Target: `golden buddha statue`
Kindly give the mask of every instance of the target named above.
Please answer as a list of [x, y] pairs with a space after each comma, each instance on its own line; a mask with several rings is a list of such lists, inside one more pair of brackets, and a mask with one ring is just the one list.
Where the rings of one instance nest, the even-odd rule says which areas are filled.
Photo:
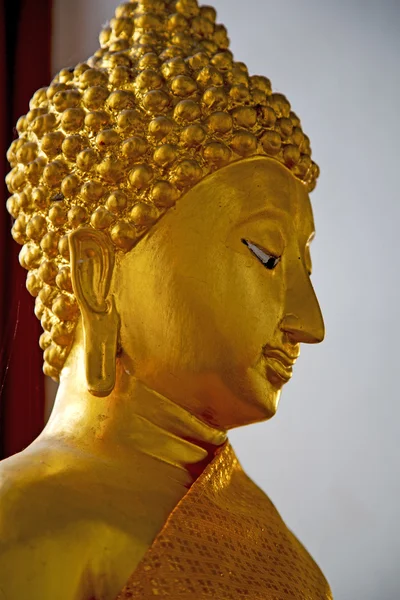
[[324, 324], [310, 280], [311, 264], [309, 246], [315, 231], [308, 194], [315, 186], [319, 168], [312, 162], [309, 141], [285, 97], [272, 91], [268, 78], [249, 75], [245, 64], [233, 61], [225, 28], [215, 23], [216, 11], [193, 0], [142, 0], [122, 4], [100, 37], [101, 48], [86, 63], [60, 71], [48, 88], [37, 90], [28, 113], [17, 122], [18, 135], [7, 153], [12, 169], [6, 179], [11, 195], [6, 206], [15, 219], [12, 234], [21, 245], [20, 262], [28, 271], [27, 288], [36, 299], [35, 311], [43, 327], [44, 373], [61, 382], [53, 411], [45, 430], [26, 450], [0, 463], [0, 598], [8, 600], [109, 600], [163, 596], [173, 599], [331, 600], [328, 583], [310, 556], [285, 525], [269, 499], [243, 472], [226, 437], [228, 429], [270, 418], [276, 413], [282, 386], [289, 380], [302, 343], [318, 343], [324, 338]]

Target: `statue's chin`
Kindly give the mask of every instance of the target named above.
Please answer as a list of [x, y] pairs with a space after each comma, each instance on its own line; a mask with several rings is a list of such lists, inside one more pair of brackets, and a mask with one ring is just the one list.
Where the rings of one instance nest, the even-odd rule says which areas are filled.
[[282, 391], [282, 387], [287, 383], [280, 375], [267, 367], [260, 372], [260, 370], [256, 370], [255, 382], [256, 402], [258, 407], [263, 414], [262, 420], [271, 419], [277, 412]]
[[[258, 366], [247, 369], [244, 376], [239, 382], [235, 382], [230, 381], [230, 391], [232, 401], [230, 415], [232, 425], [227, 427], [229, 429], [267, 420], [273, 417], [277, 413], [282, 388], [284, 383], [280, 380], [267, 377], [266, 368], [262, 369]], [[238, 386], [231, 387], [233, 384], [238, 383]], [[227, 399], [229, 403], [229, 393]]]

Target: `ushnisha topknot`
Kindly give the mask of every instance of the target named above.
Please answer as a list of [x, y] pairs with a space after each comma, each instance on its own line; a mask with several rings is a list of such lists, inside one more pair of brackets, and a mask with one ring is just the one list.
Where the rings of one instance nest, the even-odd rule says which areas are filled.
[[196, 0], [141, 0], [120, 5], [109, 25], [100, 34], [101, 48], [85, 63], [60, 71], [48, 88], [39, 89], [32, 98], [29, 112], [17, 122], [18, 138], [11, 145], [7, 155], [12, 168], [6, 179], [11, 196], [7, 202], [7, 209], [15, 219], [11, 234], [21, 246], [20, 264], [29, 271], [26, 287], [36, 299], [35, 312], [45, 330], [39, 341], [44, 353], [44, 372], [57, 381], [72, 344], [79, 311], [72, 289], [69, 262], [68, 233], [85, 224], [108, 233], [115, 247], [128, 252], [159, 218], [188, 190], [207, 175], [231, 163], [253, 155], [268, 155], [283, 164], [312, 192], [319, 172], [311, 157], [310, 142], [285, 96], [272, 92], [270, 82], [266, 77], [249, 75], [245, 64], [233, 60], [225, 27], [215, 23], [216, 11], [210, 6], [199, 7]]

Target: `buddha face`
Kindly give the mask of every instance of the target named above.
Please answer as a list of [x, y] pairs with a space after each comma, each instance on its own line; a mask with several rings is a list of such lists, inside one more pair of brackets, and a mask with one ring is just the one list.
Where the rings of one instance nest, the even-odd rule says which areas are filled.
[[117, 308], [121, 321], [120, 335], [122, 348], [120, 363], [123, 370], [158, 392], [174, 400], [214, 426], [229, 428], [268, 418], [275, 414], [283, 385], [289, 380], [302, 343], [318, 343], [324, 338], [324, 323], [310, 279], [311, 265], [309, 246], [315, 232], [310, 201], [303, 184], [275, 160], [257, 157], [230, 165], [208, 177], [186, 194], [155, 226], [148, 236], [117, 263], [114, 280]]

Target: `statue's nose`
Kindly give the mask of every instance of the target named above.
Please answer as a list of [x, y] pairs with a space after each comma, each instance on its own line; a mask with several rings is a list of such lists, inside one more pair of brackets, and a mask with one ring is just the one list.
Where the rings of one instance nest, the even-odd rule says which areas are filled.
[[308, 343], [310, 344], [322, 342], [325, 336], [325, 326], [320, 307], [313, 286], [306, 272], [297, 275], [294, 281], [292, 281], [287, 292], [284, 318], [281, 323], [281, 329], [288, 337], [291, 343]]

